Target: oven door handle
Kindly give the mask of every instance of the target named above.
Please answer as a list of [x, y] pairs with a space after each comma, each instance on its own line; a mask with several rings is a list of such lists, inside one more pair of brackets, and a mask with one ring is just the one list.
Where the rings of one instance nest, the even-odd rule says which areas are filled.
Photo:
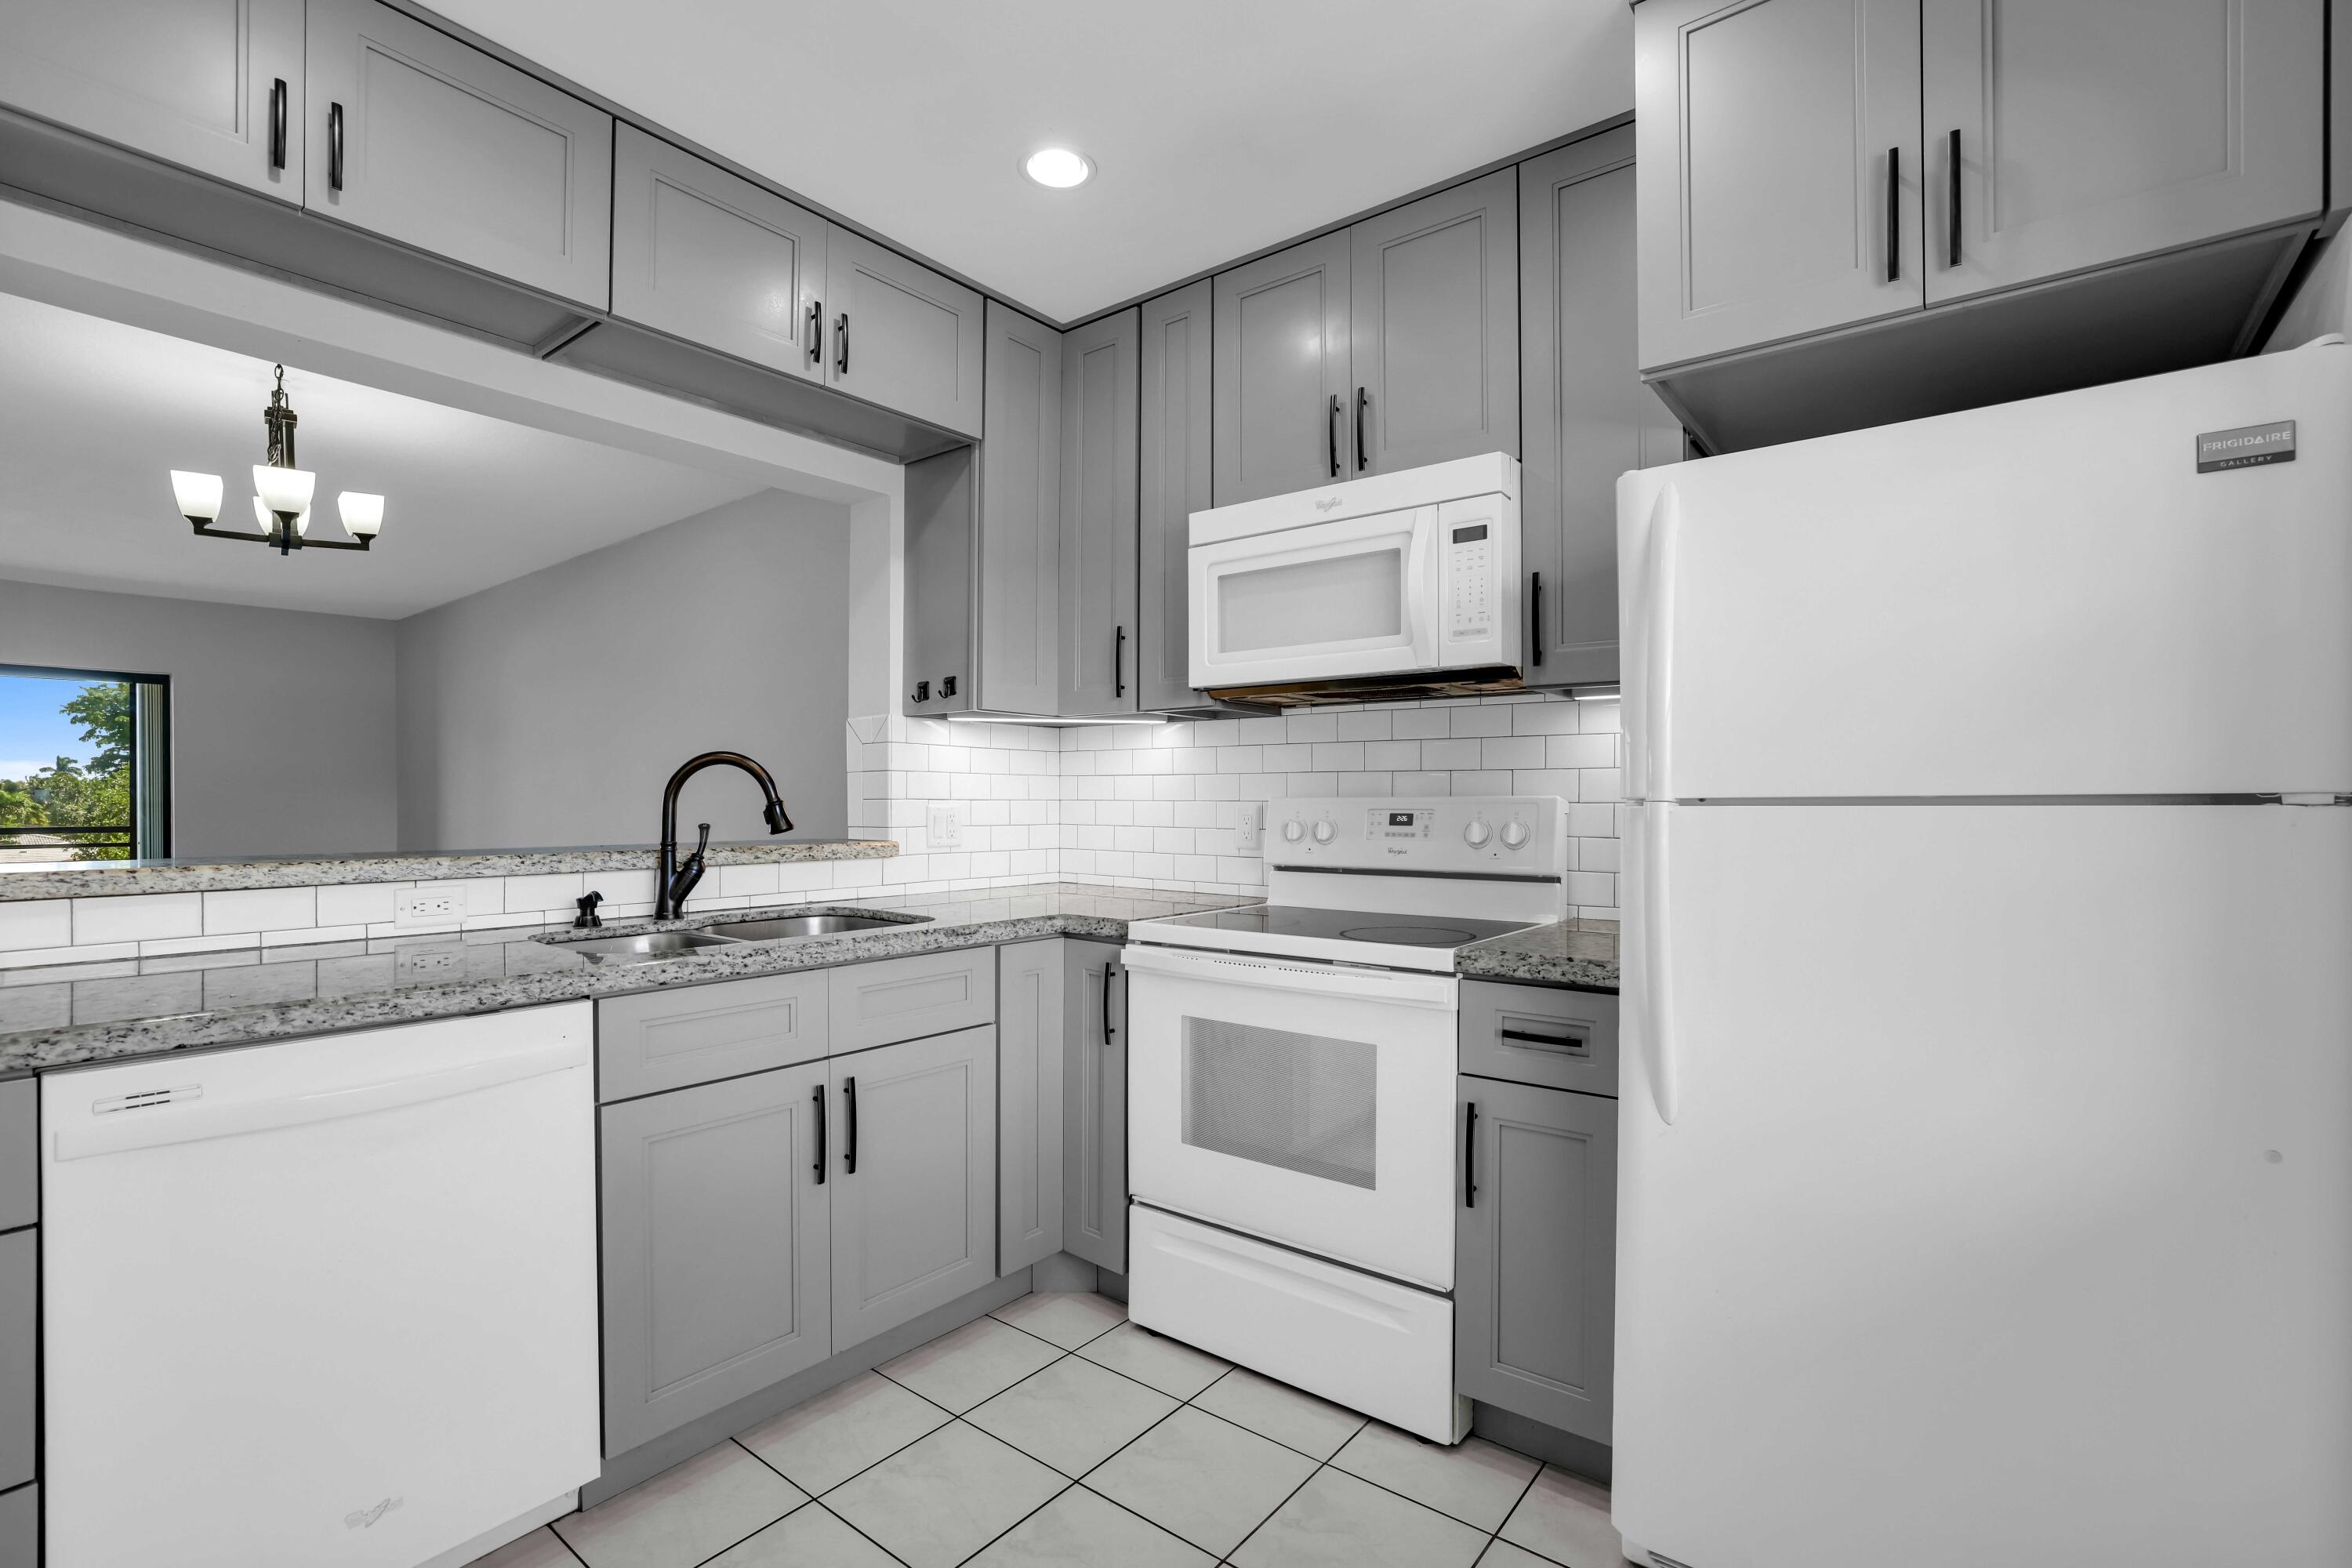
[[1451, 1010], [1458, 1005], [1458, 981], [1451, 974], [1420, 973], [1353, 966], [1287, 962], [1279, 959], [1131, 943], [1122, 950], [1122, 964], [1127, 972], [1291, 992], [1350, 997], [1392, 1005]]

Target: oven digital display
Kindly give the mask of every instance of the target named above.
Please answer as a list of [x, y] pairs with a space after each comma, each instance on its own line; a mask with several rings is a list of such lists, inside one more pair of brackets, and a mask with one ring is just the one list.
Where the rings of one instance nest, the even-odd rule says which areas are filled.
[[1429, 837], [1434, 814], [1427, 810], [1381, 809], [1369, 812], [1370, 836], [1376, 839], [1425, 838]]
[[1387, 814], [1387, 825], [1393, 827], [1409, 827], [1414, 826], [1415, 815], [1409, 811], [1393, 811]]

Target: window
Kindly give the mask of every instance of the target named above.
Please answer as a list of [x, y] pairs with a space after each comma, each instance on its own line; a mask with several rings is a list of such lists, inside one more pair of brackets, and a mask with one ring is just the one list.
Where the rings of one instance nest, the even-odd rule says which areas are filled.
[[160, 677], [0, 665], [0, 860], [34, 861], [149, 858], [168, 856], [168, 681]]

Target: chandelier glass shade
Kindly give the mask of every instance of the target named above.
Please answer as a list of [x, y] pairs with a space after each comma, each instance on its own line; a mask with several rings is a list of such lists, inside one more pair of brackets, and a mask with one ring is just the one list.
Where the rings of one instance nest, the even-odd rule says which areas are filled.
[[180, 470], [170, 471], [175, 502], [198, 536], [274, 545], [283, 555], [301, 548], [367, 551], [382, 528], [385, 499], [381, 495], [346, 490], [338, 494], [337, 510], [349, 539], [309, 538], [317, 476], [298, 467], [294, 452], [297, 417], [284, 389], [282, 364], [274, 367], [278, 384], [263, 414], [268, 439], [266, 462], [253, 465], [255, 533], [216, 526], [224, 500], [224, 482], [218, 475]]

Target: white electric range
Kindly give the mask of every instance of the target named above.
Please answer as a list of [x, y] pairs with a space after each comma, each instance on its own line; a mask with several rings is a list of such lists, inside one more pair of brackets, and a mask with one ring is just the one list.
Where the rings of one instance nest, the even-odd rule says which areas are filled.
[[1459, 947], [1565, 917], [1565, 804], [1556, 796], [1290, 800], [1268, 805], [1265, 905], [1136, 922], [1123, 954], [1129, 990], [1129, 1314], [1136, 1321], [1433, 1440], [1452, 1443], [1466, 1432], [1469, 1403], [1453, 1394], [1454, 1214], [1460, 1158], [1454, 1121]]

